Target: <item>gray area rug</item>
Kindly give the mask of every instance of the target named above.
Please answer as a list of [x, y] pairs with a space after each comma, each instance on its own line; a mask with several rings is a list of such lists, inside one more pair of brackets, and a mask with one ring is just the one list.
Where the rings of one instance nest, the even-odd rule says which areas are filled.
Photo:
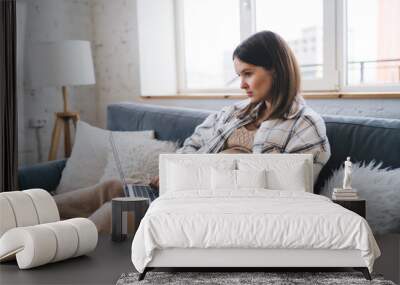
[[221, 284], [225, 285], [238, 284], [271, 284], [275, 285], [280, 284], [284, 285], [299, 284], [318, 284], [337, 285], [357, 284], [396, 285], [392, 281], [384, 280], [382, 276], [378, 275], [372, 275], [373, 281], [366, 280], [361, 273], [357, 272], [148, 272], [144, 280], [138, 281], [139, 273], [134, 273], [122, 274], [116, 284], [118, 285], [149, 284], [155, 284], [159, 285], [166, 284], [178, 285], [189, 284]]

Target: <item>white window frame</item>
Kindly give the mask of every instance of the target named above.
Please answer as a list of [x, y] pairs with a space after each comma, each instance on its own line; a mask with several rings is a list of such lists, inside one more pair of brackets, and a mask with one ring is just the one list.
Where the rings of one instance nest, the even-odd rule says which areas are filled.
[[304, 91], [317, 91], [324, 90], [337, 91], [339, 88], [339, 74], [336, 63], [336, 57], [337, 59], [336, 50], [336, 39], [335, 35], [336, 23], [336, 12], [336, 1], [328, 0], [324, 0], [323, 3], [323, 78], [319, 79], [309, 80], [302, 80], [303, 88]]
[[[400, 88], [400, 84], [384, 85], [346, 85], [347, 59], [347, 0], [323, 0], [323, 78], [319, 79], [314, 79], [302, 80], [302, 91], [357, 92], [398, 92]], [[240, 89], [236, 88], [191, 89], [186, 87], [185, 54], [183, 22], [183, 4], [184, 0], [173, 0], [175, 19], [176, 73], [177, 95], [189, 95], [206, 94], [210, 95], [227, 94], [233, 95], [242, 93]], [[240, 40], [242, 41], [252, 34], [256, 32], [256, 13], [255, 0], [237, 0], [239, 5], [240, 17]]]
[[[303, 80], [302, 87], [304, 91], [329, 90], [338, 90], [339, 86], [338, 72], [336, 68], [335, 41], [335, 1], [329, 0], [324, 0], [323, 9], [323, 28], [324, 42], [323, 78], [311, 80]], [[175, 27], [177, 54], [176, 53], [177, 67], [177, 78], [178, 94], [188, 94], [220, 93], [241, 94], [240, 89], [232, 88], [196, 89], [186, 88], [185, 54], [184, 53], [185, 47], [184, 43], [183, 18], [183, 0], [175, 0], [174, 5], [176, 23]], [[240, 40], [242, 41], [254, 33], [256, 29], [255, 12], [256, 9], [254, 0], [238, 0], [240, 15]]]
[[175, 27], [176, 43], [177, 51], [176, 55], [177, 77], [177, 94], [180, 95], [210, 94], [227, 94], [225, 93], [241, 95], [240, 89], [234, 88], [215, 88], [203, 89], [186, 88], [186, 73], [185, 66], [186, 68], [185, 55], [185, 41], [183, 24], [184, 20], [184, 13], [183, 4], [184, 0], [174, 0], [175, 21], [176, 21]]

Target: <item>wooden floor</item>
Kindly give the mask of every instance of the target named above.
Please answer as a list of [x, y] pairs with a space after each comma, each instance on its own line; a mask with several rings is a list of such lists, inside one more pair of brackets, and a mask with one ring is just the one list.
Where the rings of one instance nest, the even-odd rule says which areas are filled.
[[[0, 285], [17, 284], [115, 284], [122, 273], [134, 271], [130, 255], [132, 238], [120, 243], [112, 242], [109, 235], [100, 235], [98, 245], [95, 251], [87, 255], [27, 270], [19, 270], [15, 261], [0, 264]], [[382, 253], [382, 257], [377, 260], [374, 268], [374, 272], [384, 274], [385, 279], [391, 280], [400, 285], [400, 234], [396, 235], [378, 236], [376, 238]]]
[[397, 284], [400, 284], [400, 233], [398, 234], [394, 234], [379, 236], [375, 237], [381, 251], [381, 257], [377, 259], [374, 265], [374, 272], [380, 273], [384, 275], [385, 279], [391, 280]]
[[115, 284], [122, 273], [134, 271], [130, 256], [132, 239], [117, 243], [111, 241], [111, 236], [107, 235], [100, 235], [97, 248], [86, 256], [83, 256], [26, 270], [19, 270], [16, 262], [9, 262], [0, 264], [0, 285], [17, 284]]

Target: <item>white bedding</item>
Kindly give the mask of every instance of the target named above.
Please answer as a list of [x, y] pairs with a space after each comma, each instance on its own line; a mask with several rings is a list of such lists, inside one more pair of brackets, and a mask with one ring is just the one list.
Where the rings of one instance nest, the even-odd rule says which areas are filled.
[[141, 222], [132, 244], [132, 261], [136, 269], [141, 273], [152, 258], [155, 249], [175, 248], [254, 248], [325, 249], [358, 249], [371, 273], [374, 261], [379, 256], [380, 252], [369, 226], [365, 219], [354, 213], [345, 209], [322, 196], [304, 192], [294, 191], [283, 191], [260, 189], [249, 189], [245, 190], [223, 194], [219, 197], [205, 195], [199, 196], [196, 191], [176, 192], [166, 193], [154, 201]]

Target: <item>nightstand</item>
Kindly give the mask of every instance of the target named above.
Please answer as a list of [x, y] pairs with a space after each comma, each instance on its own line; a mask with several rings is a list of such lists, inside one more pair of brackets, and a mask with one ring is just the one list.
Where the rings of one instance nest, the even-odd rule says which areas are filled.
[[333, 202], [342, 206], [343, 207], [356, 213], [364, 218], [366, 218], [366, 200], [362, 200], [361, 199], [357, 200], [332, 200]]
[[135, 228], [136, 231], [149, 206], [150, 202], [149, 198], [133, 197], [120, 197], [112, 199], [112, 241], [122, 241], [126, 239], [127, 235], [127, 225], [126, 212], [134, 211], [135, 219]]

